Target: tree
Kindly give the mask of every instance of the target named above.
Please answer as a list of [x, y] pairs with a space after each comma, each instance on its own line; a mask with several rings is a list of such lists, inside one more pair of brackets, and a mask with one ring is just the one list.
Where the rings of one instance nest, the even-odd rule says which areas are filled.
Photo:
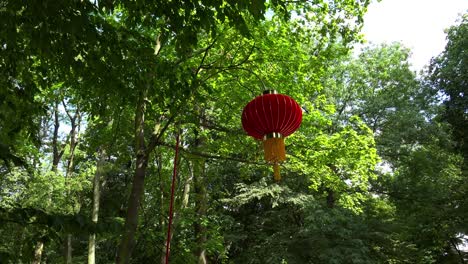
[[468, 132], [468, 112], [467, 108], [468, 104], [468, 100], [465, 93], [468, 89], [467, 79], [468, 77], [468, 56], [466, 51], [468, 42], [467, 31], [468, 33], [468, 15], [466, 14], [460, 18], [459, 24], [451, 27], [447, 30], [447, 44], [444, 51], [438, 56], [433, 59], [428, 70], [427, 77], [434, 92], [438, 94], [444, 105], [444, 109], [440, 118], [447, 121], [452, 126], [452, 136], [456, 144], [455, 149], [464, 155], [464, 171], [465, 175], [468, 158], [468, 144], [466, 144], [466, 136]]
[[398, 250], [386, 252], [388, 258], [400, 261], [419, 262], [436, 262], [449, 261], [454, 258], [458, 262], [464, 256], [456, 248], [460, 236], [464, 231], [459, 220], [464, 218], [464, 210], [465, 200], [463, 195], [466, 184], [461, 174], [460, 157], [451, 149], [452, 141], [447, 131], [447, 124], [440, 118], [435, 91], [428, 88], [426, 80], [416, 78], [415, 72], [410, 71], [408, 61], [409, 51], [398, 44], [366, 47], [356, 58], [348, 57], [333, 65], [330, 78], [325, 79], [327, 98], [337, 106], [337, 112], [332, 113], [335, 130], [349, 123], [352, 115], [358, 115], [373, 130], [379, 155], [383, 158], [385, 170], [377, 171], [379, 177], [372, 181], [371, 190], [389, 209], [390, 219], [383, 220], [390, 228], [385, 228], [387, 243]]
[[391, 166], [397, 166], [400, 161], [404, 160], [414, 147], [429, 140], [427, 136], [427, 119], [432, 117], [434, 111], [430, 106], [433, 101], [432, 94], [427, 92], [422, 86], [415, 73], [410, 68], [409, 60], [410, 50], [397, 43], [376, 46], [372, 45], [364, 48], [360, 54], [355, 58], [350, 57], [332, 66], [332, 70], [324, 85], [328, 99], [336, 106], [335, 121], [337, 125], [346, 124], [352, 115], [358, 115], [372, 130], [376, 138], [376, 142], [379, 155]]
[[[442, 104], [442, 108], [437, 117], [438, 122], [449, 124], [449, 132], [446, 137], [450, 143], [445, 148], [454, 155], [461, 155], [461, 160], [458, 164], [462, 177], [455, 182], [452, 190], [456, 203], [453, 214], [457, 218], [466, 218], [466, 212], [468, 208], [468, 200], [465, 198], [468, 191], [467, 163], [468, 165], [468, 146], [466, 143], [466, 139], [468, 123], [467, 107], [468, 103], [466, 96], [468, 71], [468, 57], [466, 53], [468, 41], [467, 35], [468, 29], [468, 15], [465, 14], [460, 17], [458, 24], [451, 27], [446, 31], [447, 35], [447, 43], [443, 52], [438, 56], [432, 59], [426, 75], [427, 84], [432, 93], [437, 95], [439, 100]], [[462, 225], [455, 228], [456, 232], [463, 235], [468, 232]], [[452, 234], [452, 245], [456, 245], [458, 242]], [[459, 251], [460, 257], [462, 263], [464, 258]], [[454, 221], [456, 226], [457, 221]]]

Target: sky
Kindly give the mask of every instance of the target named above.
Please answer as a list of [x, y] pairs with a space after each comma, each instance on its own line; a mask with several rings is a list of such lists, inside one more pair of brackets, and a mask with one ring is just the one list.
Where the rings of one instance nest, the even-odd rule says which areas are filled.
[[444, 30], [452, 25], [455, 25], [459, 15], [468, 11], [468, 0], [382, 0], [380, 3], [374, 0], [370, 5], [364, 19], [363, 33], [367, 41], [371, 43], [390, 43], [396, 41], [402, 42], [407, 47], [411, 49], [412, 53], [410, 60], [413, 66], [413, 70], [420, 71], [424, 65], [427, 65], [432, 57], [436, 56], [444, 50], [446, 42], [446, 37]]

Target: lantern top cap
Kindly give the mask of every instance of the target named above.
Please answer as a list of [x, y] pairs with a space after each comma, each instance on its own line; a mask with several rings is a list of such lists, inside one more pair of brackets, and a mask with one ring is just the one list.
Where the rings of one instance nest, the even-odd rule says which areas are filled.
[[279, 93], [275, 90], [264, 90], [263, 93], [263, 95], [270, 94], [277, 94]]

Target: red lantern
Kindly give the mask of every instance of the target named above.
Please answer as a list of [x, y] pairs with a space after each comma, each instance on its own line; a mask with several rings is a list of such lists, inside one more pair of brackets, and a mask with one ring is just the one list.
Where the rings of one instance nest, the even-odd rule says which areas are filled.
[[285, 151], [284, 138], [296, 131], [300, 126], [302, 119], [302, 109], [292, 98], [286, 95], [278, 94], [275, 90], [264, 91], [263, 95], [257, 97], [248, 103], [243, 110], [242, 117], [242, 125], [247, 134], [259, 140], [263, 140], [264, 152], [264, 156], [266, 161], [274, 165], [274, 179], [278, 182], [281, 178], [279, 172], [279, 163], [286, 159]]

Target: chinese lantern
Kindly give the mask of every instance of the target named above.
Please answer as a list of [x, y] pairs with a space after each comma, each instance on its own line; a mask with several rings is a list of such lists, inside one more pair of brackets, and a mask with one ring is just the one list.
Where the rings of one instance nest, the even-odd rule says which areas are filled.
[[300, 126], [302, 119], [302, 110], [296, 101], [287, 95], [279, 94], [274, 90], [267, 90], [262, 95], [255, 98], [244, 107], [242, 115], [242, 125], [247, 134], [255, 138], [263, 141], [264, 151], [264, 157], [267, 162], [273, 164], [274, 172], [274, 178], [277, 182], [281, 179], [279, 171], [279, 164], [286, 159], [285, 150], [284, 138], [296, 131]]

